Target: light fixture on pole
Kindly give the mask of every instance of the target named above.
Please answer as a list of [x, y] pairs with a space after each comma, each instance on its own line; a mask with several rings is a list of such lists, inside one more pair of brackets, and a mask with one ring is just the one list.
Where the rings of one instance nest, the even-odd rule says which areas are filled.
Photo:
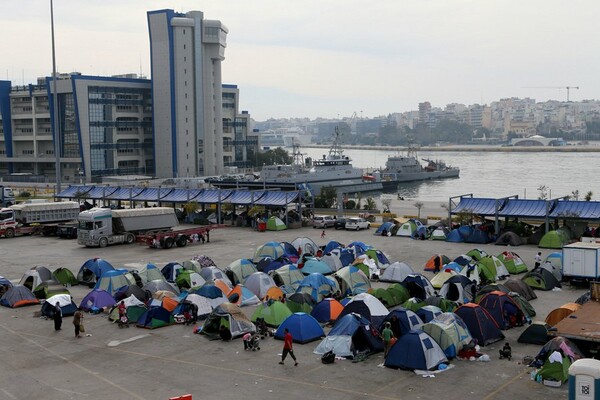
[[55, 49], [54, 29], [53, 6], [53, 0], [50, 0], [51, 22], [52, 59], [53, 69], [53, 96], [54, 138], [54, 149], [56, 165], [56, 180], [55, 193], [61, 193], [61, 177], [60, 154], [60, 148], [61, 150], [60, 141], [61, 136], [60, 133], [60, 128], [58, 110], [57, 80]]

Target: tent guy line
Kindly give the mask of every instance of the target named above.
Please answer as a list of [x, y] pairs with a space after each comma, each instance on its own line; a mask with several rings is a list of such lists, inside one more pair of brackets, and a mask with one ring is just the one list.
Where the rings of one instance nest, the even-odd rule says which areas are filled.
[[[338, 387], [294, 380], [287, 378], [255, 373], [241, 370], [184, 360], [173, 358], [154, 355], [145, 353], [98, 345], [87, 343], [81, 343], [83, 345], [101, 350], [101, 349], [148, 358], [177, 363], [192, 365], [211, 369], [254, 377], [284, 382], [291, 384], [295, 384], [351, 394], [387, 400], [396, 400], [396, 398], [370, 393], [361, 392]], [[33, 340], [24, 337], [29, 336], [48, 339], [47, 336], [29, 333], [19, 333], [3, 326], [1, 327], [13, 334], [22, 338], [51, 353], [57, 357], [70, 363], [93, 375], [117, 388], [130, 394], [135, 398], [141, 400], [146, 400], [107, 379], [100, 376], [79, 364], [69, 360], [52, 351], [45, 348]], [[72, 342], [68, 340], [58, 340], [51, 338], [49, 339], [67, 343]]]
[[[0, 325], [0, 327], [9, 333], [22, 339], [49, 353], [55, 357], [64, 361], [85, 372], [89, 375], [93, 376], [97, 378], [132, 397], [132, 399], [145, 400], [144, 398], [132, 392], [120, 385], [83, 366], [82, 364], [75, 362], [43, 346], [34, 340], [25, 336], [33, 336], [28, 334], [15, 331], [5, 326]], [[41, 335], [32, 335], [38, 337], [45, 337]], [[58, 390], [57, 388], [53, 387], [53, 389]], [[65, 339], [63, 342], [67, 342]]]

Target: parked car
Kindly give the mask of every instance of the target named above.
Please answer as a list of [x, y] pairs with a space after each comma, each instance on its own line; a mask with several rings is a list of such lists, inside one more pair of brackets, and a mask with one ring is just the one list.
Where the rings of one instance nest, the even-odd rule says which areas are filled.
[[369, 229], [370, 227], [370, 223], [366, 220], [363, 218], [350, 218], [346, 220], [345, 229], [348, 230], [352, 230]]
[[313, 228], [326, 228], [333, 227], [335, 223], [335, 219], [331, 216], [315, 216], [313, 219]]
[[347, 220], [347, 218], [339, 218], [335, 220], [334, 227], [337, 230], [341, 229], [345, 229], [345, 225]]

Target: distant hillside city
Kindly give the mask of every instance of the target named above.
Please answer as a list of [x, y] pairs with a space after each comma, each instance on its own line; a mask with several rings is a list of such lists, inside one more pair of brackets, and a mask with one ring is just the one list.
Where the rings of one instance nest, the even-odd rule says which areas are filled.
[[443, 107], [436, 107], [427, 101], [418, 104], [418, 110], [395, 113], [371, 118], [364, 118], [355, 112], [352, 116], [338, 119], [325, 119], [319, 118], [312, 120], [305, 118], [273, 119], [254, 123], [254, 127], [261, 132], [261, 147], [266, 147], [279, 145], [290, 146], [293, 141], [302, 144], [330, 142], [336, 128], [342, 135], [342, 142], [349, 144], [378, 145], [395, 145], [402, 146], [413, 142], [422, 145], [467, 144], [471, 143], [486, 144], [508, 143], [511, 139], [528, 137], [539, 135], [548, 138], [560, 138], [564, 140], [583, 142], [600, 140], [600, 100], [586, 100], [578, 102], [552, 101], [538, 102], [530, 98], [508, 98], [493, 102], [489, 105], [451, 103]]

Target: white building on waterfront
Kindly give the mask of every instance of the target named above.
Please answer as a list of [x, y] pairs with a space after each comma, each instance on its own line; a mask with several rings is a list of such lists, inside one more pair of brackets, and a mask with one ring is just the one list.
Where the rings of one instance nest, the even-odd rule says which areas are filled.
[[153, 118], [155, 139], [154, 146], [157, 178], [166, 178], [211, 175], [218, 175], [224, 173], [223, 153], [222, 88], [221, 67], [226, 45], [227, 28], [219, 21], [203, 19], [203, 12], [197, 11], [179, 13], [168, 9], [147, 12], [151, 50], [151, 72], [154, 114]]

